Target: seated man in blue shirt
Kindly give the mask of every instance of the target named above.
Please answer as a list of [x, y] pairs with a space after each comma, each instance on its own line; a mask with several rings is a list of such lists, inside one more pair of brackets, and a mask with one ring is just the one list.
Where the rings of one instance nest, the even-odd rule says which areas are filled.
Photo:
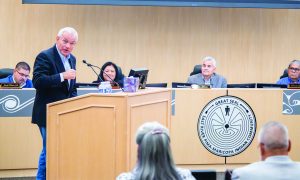
[[19, 62], [16, 66], [14, 70], [12, 75], [9, 75], [8, 77], [1, 79], [0, 78], [0, 83], [17, 83], [19, 84], [21, 88], [33, 88], [33, 85], [31, 80], [29, 79], [30, 67], [26, 62]]
[[227, 83], [226, 79], [222, 76], [215, 73], [216, 67], [216, 61], [213, 57], [207, 56], [203, 59], [201, 69], [202, 73], [196, 74], [189, 77], [187, 83], [195, 84], [200, 85], [208, 85], [212, 88], [227, 88]]
[[291, 62], [288, 67], [288, 77], [281, 78], [281, 79], [277, 81], [277, 84], [282, 84], [286, 85], [293, 84], [300, 84], [300, 61], [298, 60], [295, 60], [291, 61]]

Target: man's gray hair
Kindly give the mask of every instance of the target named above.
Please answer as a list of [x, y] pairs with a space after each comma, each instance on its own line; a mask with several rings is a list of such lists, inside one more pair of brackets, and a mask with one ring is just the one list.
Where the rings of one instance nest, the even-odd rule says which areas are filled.
[[295, 64], [299, 66], [300, 66], [300, 61], [298, 60], [294, 60], [290, 62], [288, 67], [289, 67], [293, 64]]
[[60, 29], [57, 35], [59, 37], [61, 37], [65, 31], [66, 32], [67, 32], [71, 34], [75, 37], [77, 43], [78, 39], [78, 34], [76, 30], [74, 28], [70, 27], [65, 27], [61, 29]]
[[268, 150], [283, 149], [287, 149], [289, 145], [289, 143], [288, 130], [286, 126], [278, 122], [273, 121], [269, 121], [271, 122], [266, 123], [261, 129], [259, 133], [258, 139], [259, 143], [264, 144], [265, 148]]
[[203, 58], [202, 63], [206, 62], [207, 61], [211, 61], [214, 67], [218, 66], [217, 65], [215, 58], [214, 58], [210, 56], [207, 56]]

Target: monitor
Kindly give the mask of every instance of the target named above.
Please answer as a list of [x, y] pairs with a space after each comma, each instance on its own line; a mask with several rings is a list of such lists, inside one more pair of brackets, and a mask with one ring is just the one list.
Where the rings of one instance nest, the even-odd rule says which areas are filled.
[[287, 88], [287, 85], [279, 84], [265, 83], [257, 83], [257, 88], [278, 88], [276, 89], [281, 88]]
[[227, 84], [227, 88], [255, 88], [256, 87], [256, 83], [245, 83], [241, 84]]
[[176, 82], [172, 82], [172, 88], [191, 88], [191, 85], [193, 84], [189, 83], [184, 83]]
[[131, 69], [129, 73], [128, 77], [132, 76], [135, 77], [139, 77], [139, 88], [141, 89], [145, 89], [148, 75], [149, 70], [145, 68], [133, 68], [135, 69]]

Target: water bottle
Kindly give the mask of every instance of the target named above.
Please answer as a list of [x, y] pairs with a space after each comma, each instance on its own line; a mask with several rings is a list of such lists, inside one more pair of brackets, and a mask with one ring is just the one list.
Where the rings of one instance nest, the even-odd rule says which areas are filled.
[[112, 87], [109, 81], [104, 81], [102, 82], [101, 82], [98, 88], [99, 89], [99, 93], [111, 93], [112, 91]]

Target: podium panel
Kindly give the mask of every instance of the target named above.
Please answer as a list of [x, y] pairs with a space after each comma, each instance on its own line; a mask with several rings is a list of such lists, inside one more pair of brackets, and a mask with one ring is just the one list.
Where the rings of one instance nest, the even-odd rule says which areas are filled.
[[149, 89], [134, 93], [96, 94], [89, 94], [53, 103], [48, 105], [47, 124], [47, 179], [113, 179], [122, 172], [131, 170], [136, 163], [137, 149], [135, 141], [135, 133], [137, 128], [143, 123], [147, 121], [157, 121], [167, 126], [170, 124], [170, 117], [171, 91], [167, 89], [162, 90], [154, 89]]

